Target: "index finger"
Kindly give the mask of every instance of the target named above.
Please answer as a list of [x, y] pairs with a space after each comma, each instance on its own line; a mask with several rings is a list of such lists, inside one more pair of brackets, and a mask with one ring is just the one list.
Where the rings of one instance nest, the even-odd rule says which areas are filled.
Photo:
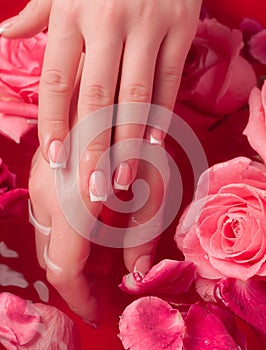
[[63, 5], [55, 0], [51, 12], [49, 26], [48, 39], [40, 82], [39, 103], [39, 122], [38, 127], [41, 150], [44, 157], [50, 163], [52, 167], [58, 168], [63, 167], [63, 162], [58, 161], [58, 155], [59, 149], [69, 129], [69, 111], [75, 80], [78, 70], [80, 58], [83, 46], [83, 38], [76, 25], [75, 20], [75, 13], [69, 9], [68, 0]]

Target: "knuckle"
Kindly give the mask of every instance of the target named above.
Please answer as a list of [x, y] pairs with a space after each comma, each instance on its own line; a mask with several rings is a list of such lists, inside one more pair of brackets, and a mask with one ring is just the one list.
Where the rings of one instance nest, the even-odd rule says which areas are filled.
[[67, 79], [66, 79], [65, 75], [62, 70], [56, 69], [48, 69], [43, 72], [40, 81], [40, 87], [44, 90], [55, 93], [68, 93], [71, 89], [71, 85]]
[[111, 95], [107, 90], [106, 88], [101, 85], [91, 85], [83, 89], [80, 96], [80, 107], [86, 110], [96, 110], [100, 108], [108, 106], [112, 104], [112, 99]]
[[107, 0], [105, 4], [102, 13], [102, 18], [104, 21], [113, 23], [113, 21], [118, 21], [121, 15], [123, 6], [121, 6], [121, 3], [116, 1], [117, 0]]
[[177, 83], [179, 80], [181, 76], [181, 69], [176, 66], [167, 66], [163, 71], [163, 77], [164, 81], [172, 83]]
[[151, 91], [145, 86], [141, 84], [133, 84], [123, 89], [120, 94], [120, 100], [126, 101], [139, 102], [148, 102], [150, 99], [151, 95]]
[[38, 128], [38, 133], [39, 139], [42, 139], [42, 135], [44, 138], [47, 133], [51, 139], [56, 138], [60, 136], [60, 138], [64, 138], [65, 137], [68, 130], [68, 125], [65, 120], [58, 119], [58, 115], [55, 119], [49, 119], [54, 117], [52, 115], [47, 121], [47, 119], [40, 121]]
[[97, 154], [101, 154], [106, 150], [106, 146], [105, 143], [103, 143], [96, 141], [98, 142], [91, 142], [88, 146], [87, 153], [90, 154], [92, 153]]

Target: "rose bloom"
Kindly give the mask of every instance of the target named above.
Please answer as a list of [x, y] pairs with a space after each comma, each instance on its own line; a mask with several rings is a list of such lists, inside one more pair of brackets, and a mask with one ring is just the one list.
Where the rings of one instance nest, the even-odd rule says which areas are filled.
[[40, 33], [31, 38], [12, 40], [0, 36], [0, 100], [24, 101], [24, 102], [37, 104], [38, 100], [38, 89], [44, 54], [47, 36], [45, 33]]
[[256, 75], [250, 63], [240, 55], [240, 51], [243, 46], [242, 35], [241, 31], [236, 29], [231, 30], [214, 19], [207, 19], [199, 22], [197, 33], [192, 45], [185, 64], [178, 100], [188, 101], [195, 107], [204, 112], [215, 115], [222, 115], [234, 112], [247, 104], [250, 91], [256, 84]]
[[224, 277], [231, 277], [244, 280], [256, 275], [266, 276], [266, 168], [261, 164], [244, 157], [238, 157], [223, 163], [217, 164], [206, 171], [200, 178], [194, 200], [184, 213], [177, 228], [175, 237], [178, 247], [183, 253], [186, 261], [191, 261], [196, 265], [199, 276], [209, 279], [216, 279]]

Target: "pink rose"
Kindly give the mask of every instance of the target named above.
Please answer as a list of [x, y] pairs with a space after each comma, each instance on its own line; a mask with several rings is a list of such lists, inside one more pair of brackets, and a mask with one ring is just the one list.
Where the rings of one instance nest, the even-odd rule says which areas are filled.
[[250, 63], [240, 55], [240, 51], [243, 46], [242, 35], [241, 31], [234, 29], [232, 30], [213, 19], [206, 19], [199, 22], [198, 30], [185, 64], [179, 96], [179, 100], [186, 100], [201, 111], [216, 115], [221, 115], [231, 113], [239, 109], [247, 104], [250, 91], [256, 84], [256, 78], [255, 73]]
[[40, 33], [33, 37], [28, 39], [10, 40], [0, 36], [0, 100], [6, 100], [23, 101], [27, 103], [32, 103], [37, 104], [38, 100], [38, 89], [44, 54], [47, 36], [45, 33]]
[[223, 163], [217, 164], [206, 171], [200, 178], [194, 200], [184, 213], [177, 228], [175, 239], [179, 248], [185, 256], [185, 260], [193, 262], [196, 266], [199, 276], [208, 279], [218, 279], [222, 277], [231, 277], [244, 280], [256, 275], [266, 276], [266, 169], [262, 164], [254, 162], [247, 158], [239, 157]]
[[43, 59], [47, 36], [45, 33], [40, 33], [29, 39], [10, 40], [0, 36], [0, 131], [19, 144], [21, 137], [35, 126], [38, 115], [38, 91]]
[[244, 133], [247, 137], [250, 144], [256, 152], [260, 155], [266, 165], [266, 80], [263, 85], [262, 90], [260, 90], [256, 87], [254, 87], [250, 94], [249, 103], [250, 111], [249, 120]]

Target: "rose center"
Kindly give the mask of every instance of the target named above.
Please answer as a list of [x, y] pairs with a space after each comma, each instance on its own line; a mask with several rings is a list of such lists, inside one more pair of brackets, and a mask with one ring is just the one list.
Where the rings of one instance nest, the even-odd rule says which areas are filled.
[[226, 239], [233, 240], [238, 237], [239, 233], [241, 229], [241, 225], [238, 219], [232, 218], [228, 218], [227, 216], [227, 219], [224, 224], [224, 236]]

